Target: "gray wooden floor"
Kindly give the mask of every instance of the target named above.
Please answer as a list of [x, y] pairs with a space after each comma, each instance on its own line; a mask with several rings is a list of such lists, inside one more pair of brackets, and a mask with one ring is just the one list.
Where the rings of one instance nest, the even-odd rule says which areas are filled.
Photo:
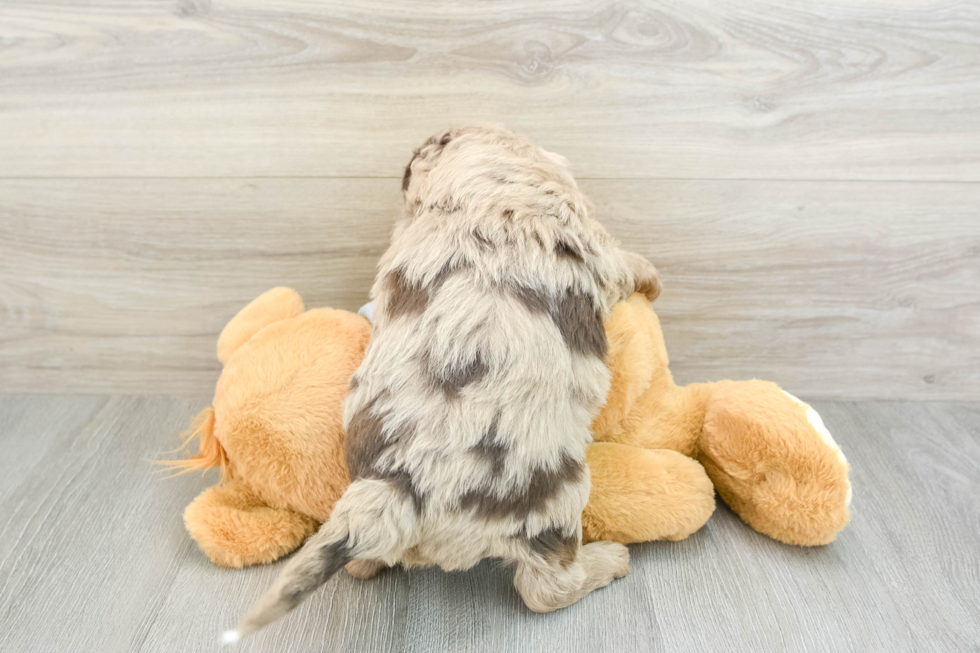
[[[617, 651], [977, 651], [980, 634], [980, 403], [819, 402], [815, 404], [851, 461], [855, 500], [853, 522], [831, 546], [809, 550], [784, 546], [752, 532], [722, 505], [704, 529], [684, 542], [632, 546], [632, 575], [551, 616], [530, 614], [513, 590], [510, 570], [488, 562], [464, 573], [392, 571], [366, 583], [341, 574], [287, 619], [245, 644], [243, 651]], [[204, 485], [197, 476], [168, 480], [152, 474], [148, 460], [167, 448], [206, 400], [165, 397], [0, 395], [0, 597], [0, 651], [211, 651], [219, 635], [275, 576], [275, 566], [233, 571], [215, 568], [189, 539], [181, 523], [182, 509]]]

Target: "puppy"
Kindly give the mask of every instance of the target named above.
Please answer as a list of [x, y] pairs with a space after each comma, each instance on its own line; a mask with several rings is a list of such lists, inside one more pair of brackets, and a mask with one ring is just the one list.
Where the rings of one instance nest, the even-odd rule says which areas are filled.
[[231, 642], [280, 618], [351, 560], [354, 574], [368, 576], [384, 565], [437, 565], [446, 570], [466, 570], [488, 556], [516, 563], [515, 586], [529, 608], [542, 613], [567, 606], [629, 572], [627, 547], [604, 541], [581, 546], [581, 516], [591, 490], [584, 452], [590, 424], [609, 388], [604, 321], [615, 303], [638, 290], [654, 300], [661, 290], [657, 270], [645, 258], [622, 251], [601, 225], [560, 157], [536, 147], [527, 138], [490, 125], [451, 129], [426, 141], [406, 167], [403, 184], [406, 211], [395, 227], [371, 293], [376, 302], [374, 331], [363, 362], [352, 378], [344, 410], [347, 464], [353, 481], [327, 521], [285, 565], [275, 584], [225, 639]]

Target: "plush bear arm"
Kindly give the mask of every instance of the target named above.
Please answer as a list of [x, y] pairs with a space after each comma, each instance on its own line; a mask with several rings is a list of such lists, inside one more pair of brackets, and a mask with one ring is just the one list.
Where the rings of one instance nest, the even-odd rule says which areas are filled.
[[654, 540], [680, 540], [686, 538], [704, 525], [715, 509], [714, 489], [702, 466], [696, 461], [675, 451], [665, 450], [649, 450], [613, 443], [592, 443], [587, 448], [587, 457], [592, 479], [590, 498], [582, 517], [583, 541], [611, 540], [626, 544]]
[[289, 510], [272, 508], [266, 505], [240, 481], [233, 481], [204, 490], [185, 510], [184, 519], [186, 528], [204, 553], [217, 565], [229, 567], [240, 567], [271, 562], [297, 548], [304, 539], [316, 531], [319, 524], [310, 517]]

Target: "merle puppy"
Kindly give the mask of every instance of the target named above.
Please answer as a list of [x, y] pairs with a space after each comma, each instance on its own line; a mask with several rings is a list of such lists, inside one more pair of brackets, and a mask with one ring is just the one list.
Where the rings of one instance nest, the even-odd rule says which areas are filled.
[[543, 612], [562, 608], [629, 572], [628, 551], [624, 545], [603, 541], [581, 546], [581, 514], [590, 494], [590, 475], [583, 456], [591, 421], [609, 389], [604, 321], [615, 303], [639, 290], [652, 301], [660, 291], [657, 269], [644, 258], [621, 250], [601, 225], [560, 157], [536, 147], [526, 138], [492, 125], [451, 129], [428, 140], [413, 156], [404, 175], [405, 209], [380, 264], [372, 295], [376, 302], [374, 333], [362, 364], [352, 379], [344, 410], [347, 464], [353, 481], [328, 520], [285, 565], [276, 583], [225, 639], [231, 642], [280, 618], [349, 561], [354, 574], [366, 577], [384, 565], [437, 565], [446, 570], [463, 570], [490, 556], [516, 563], [515, 586], [530, 609]]

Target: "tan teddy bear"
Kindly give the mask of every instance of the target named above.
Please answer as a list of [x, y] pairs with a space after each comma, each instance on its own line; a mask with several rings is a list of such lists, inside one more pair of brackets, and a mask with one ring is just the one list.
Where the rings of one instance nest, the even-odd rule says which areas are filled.
[[[583, 518], [583, 540], [613, 540], [625, 543], [683, 539], [699, 529], [714, 511], [714, 489], [751, 527], [786, 543], [808, 545], [829, 543], [848, 521], [850, 493], [847, 462], [813, 409], [765, 381], [704, 383], [679, 388], [673, 383], [659, 322], [649, 303], [640, 294], [617, 306], [606, 325], [612, 382], [607, 401], [591, 427], [595, 441], [586, 451], [594, 485]], [[261, 295], [230, 321], [218, 338], [218, 357], [224, 365], [212, 406], [200, 414], [185, 443], [199, 437], [199, 453], [166, 465], [180, 471], [221, 467], [221, 484], [203, 491], [185, 510], [185, 526], [203, 550], [216, 564], [234, 567], [269, 562], [293, 550], [324, 521], [349, 482], [344, 456], [341, 410], [349, 378], [361, 362], [371, 331], [369, 320], [353, 313], [325, 308], [306, 311], [297, 292], [278, 287]]]

